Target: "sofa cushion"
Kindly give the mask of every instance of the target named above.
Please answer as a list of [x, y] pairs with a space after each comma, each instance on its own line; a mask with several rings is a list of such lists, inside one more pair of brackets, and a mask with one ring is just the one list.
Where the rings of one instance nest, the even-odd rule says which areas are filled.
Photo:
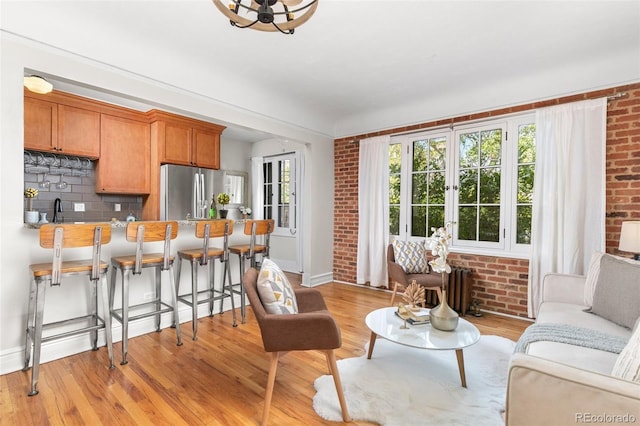
[[627, 344], [617, 358], [611, 374], [615, 377], [635, 382], [640, 383], [640, 318], [636, 322], [634, 331]]
[[593, 304], [593, 297], [600, 273], [601, 260], [603, 256], [609, 256], [632, 264], [637, 263], [634, 259], [615, 256], [601, 252], [593, 252], [586, 275], [586, 279], [584, 289], [584, 303], [587, 307], [591, 307]]
[[600, 270], [593, 298], [592, 313], [626, 327], [632, 328], [640, 315], [640, 262], [628, 262], [609, 255], [602, 255], [600, 262]]
[[416, 242], [412, 241], [408, 241], [394, 240], [393, 243], [395, 262], [399, 264], [407, 274], [416, 274], [429, 273], [429, 266], [427, 260], [427, 249], [424, 241], [420, 241]]
[[536, 323], [545, 323], [568, 324], [574, 326], [596, 330], [611, 335], [629, 338], [631, 334], [631, 330], [616, 324], [604, 318], [584, 311], [585, 306], [567, 303], [555, 302], [545, 302], [540, 305]]
[[582, 369], [603, 374], [610, 375], [618, 357], [618, 354], [613, 353], [590, 348], [577, 346], [563, 343], [547, 341], [538, 341], [530, 343], [527, 350], [527, 354]]
[[298, 307], [294, 292], [288, 280], [282, 270], [274, 262], [269, 259], [264, 259], [262, 265], [257, 282], [257, 290], [263, 305], [268, 314], [294, 314], [298, 313]]

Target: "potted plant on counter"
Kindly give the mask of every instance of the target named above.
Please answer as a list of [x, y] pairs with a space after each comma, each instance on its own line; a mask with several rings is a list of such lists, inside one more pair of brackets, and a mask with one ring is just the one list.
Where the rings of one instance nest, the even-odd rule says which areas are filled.
[[27, 204], [24, 214], [24, 219], [25, 223], [37, 223], [39, 216], [38, 212], [33, 210], [33, 201], [38, 195], [38, 189], [29, 187], [24, 190], [24, 197], [26, 198]]
[[224, 207], [229, 203], [230, 199], [229, 195], [225, 193], [221, 193], [217, 195], [217, 199], [218, 203], [222, 205], [222, 209], [220, 209], [220, 217], [223, 219], [227, 218], [228, 210]]

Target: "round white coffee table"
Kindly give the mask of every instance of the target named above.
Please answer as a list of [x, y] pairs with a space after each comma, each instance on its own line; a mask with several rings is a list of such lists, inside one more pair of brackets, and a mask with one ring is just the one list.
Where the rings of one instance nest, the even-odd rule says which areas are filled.
[[387, 307], [370, 312], [365, 319], [366, 324], [371, 331], [370, 344], [367, 359], [371, 358], [376, 340], [378, 336], [395, 343], [422, 349], [439, 350], [455, 350], [461, 379], [462, 386], [466, 388], [466, 380], [464, 366], [463, 349], [478, 342], [480, 338], [480, 332], [474, 325], [460, 317], [456, 330], [449, 332], [441, 331], [433, 328], [430, 324], [416, 325], [407, 324], [407, 328], [402, 328], [405, 322], [395, 314], [397, 307]]

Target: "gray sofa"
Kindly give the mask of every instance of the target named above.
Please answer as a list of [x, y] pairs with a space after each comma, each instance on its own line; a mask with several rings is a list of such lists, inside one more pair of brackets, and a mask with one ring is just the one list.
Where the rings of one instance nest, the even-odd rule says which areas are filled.
[[[505, 420], [506, 425], [573, 425], [581, 423], [640, 423], [640, 383], [615, 377], [611, 375], [619, 355], [605, 350], [555, 341], [540, 340], [529, 343], [524, 353], [516, 352], [513, 356], [509, 367]], [[551, 274], [544, 277], [542, 299], [535, 324], [563, 324], [593, 330], [626, 342], [632, 334], [632, 330], [595, 314], [586, 312], [585, 296], [586, 276]], [[640, 295], [640, 285], [636, 288]]]

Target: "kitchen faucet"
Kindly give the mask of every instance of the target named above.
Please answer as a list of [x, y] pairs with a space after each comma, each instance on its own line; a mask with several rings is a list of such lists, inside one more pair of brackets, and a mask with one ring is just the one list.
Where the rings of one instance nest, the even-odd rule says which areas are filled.
[[63, 222], [62, 209], [61, 199], [57, 197], [54, 201], [54, 209], [53, 220], [52, 218], [53, 223], [61, 223]]

